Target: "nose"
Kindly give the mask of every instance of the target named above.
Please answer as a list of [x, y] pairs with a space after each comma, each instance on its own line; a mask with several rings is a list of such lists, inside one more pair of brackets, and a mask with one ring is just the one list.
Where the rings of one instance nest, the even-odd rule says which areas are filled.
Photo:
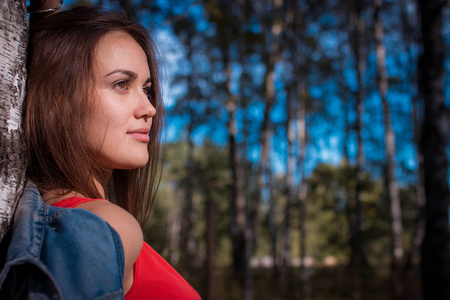
[[139, 96], [139, 100], [138, 105], [135, 111], [135, 117], [138, 118], [145, 118], [146, 120], [153, 117], [156, 113], [156, 108], [151, 104], [150, 100], [146, 94], [142, 92]]

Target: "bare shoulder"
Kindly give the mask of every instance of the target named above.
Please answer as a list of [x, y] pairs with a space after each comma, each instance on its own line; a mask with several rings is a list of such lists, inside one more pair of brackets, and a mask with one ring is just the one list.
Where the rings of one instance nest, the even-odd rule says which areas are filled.
[[133, 267], [135, 262], [141, 251], [143, 243], [143, 234], [140, 226], [136, 219], [128, 212], [122, 208], [108, 201], [91, 201], [80, 204], [76, 208], [86, 209], [96, 214], [107, 222], [112, 227], [116, 230], [120, 237], [123, 245], [125, 257], [124, 288], [125, 291], [128, 291], [132, 284], [133, 280]]
[[143, 237], [141, 228], [138, 223], [136, 219], [128, 212], [122, 208], [108, 201], [89, 201], [91, 202], [86, 202], [79, 205], [75, 208], [80, 208], [88, 210], [98, 215], [107, 222], [118, 232], [122, 239], [130, 240], [133, 242], [137, 242], [142, 246]]

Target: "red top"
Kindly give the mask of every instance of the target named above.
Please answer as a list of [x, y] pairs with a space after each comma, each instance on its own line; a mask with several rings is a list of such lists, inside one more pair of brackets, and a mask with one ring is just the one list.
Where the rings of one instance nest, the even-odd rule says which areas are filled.
[[[155, 251], [144, 241], [141, 252], [136, 261], [134, 267], [134, 281], [132, 287], [125, 296], [125, 300], [148, 299], [151, 294], [151, 299], [160, 300], [166, 299], [179, 300], [183, 299], [190, 300], [201, 300], [200, 296], [190, 284], [184, 280], [180, 274], [175, 270]], [[86, 198], [75, 197], [63, 200], [57, 202], [51, 205], [58, 207], [74, 208], [80, 204], [91, 201], [98, 200], [108, 201], [103, 199], [92, 199]]]

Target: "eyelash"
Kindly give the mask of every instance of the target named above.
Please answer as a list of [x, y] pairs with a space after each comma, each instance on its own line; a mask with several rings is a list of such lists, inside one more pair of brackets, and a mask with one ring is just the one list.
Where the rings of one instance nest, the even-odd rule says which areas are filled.
[[[128, 90], [128, 88], [129, 84], [127, 80], [122, 80], [118, 82], [113, 84], [113, 88], [116, 88], [120, 90]], [[125, 85], [125, 87], [124, 87], [120, 85]]]
[[[114, 84], [113, 83], [113, 88], [115, 88], [121, 90], [128, 90], [129, 88], [129, 84], [128, 80], [122, 80], [118, 82]], [[143, 89], [144, 93], [148, 96], [150, 97], [151, 95], [151, 91], [152, 87], [151, 85], [149, 86], [144, 86]], [[120, 86], [124, 84], [126, 86]]]
[[152, 86], [144, 86], [143, 89], [144, 93], [149, 97], [151, 96]]

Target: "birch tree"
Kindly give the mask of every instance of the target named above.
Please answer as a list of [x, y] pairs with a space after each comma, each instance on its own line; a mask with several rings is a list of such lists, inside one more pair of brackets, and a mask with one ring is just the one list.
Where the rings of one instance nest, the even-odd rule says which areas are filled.
[[25, 94], [26, 70], [26, 51], [28, 36], [28, 22], [26, 16], [26, 1], [10, 0], [1, 0], [0, 5], [0, 114], [0, 143], [1, 149], [0, 156], [0, 179], [1, 183], [0, 192], [0, 240], [4, 235], [7, 229], [25, 181], [25, 169], [26, 165], [23, 142], [21, 134], [21, 115], [23, 102]]
[[383, 108], [385, 133], [384, 131], [385, 149], [387, 161], [385, 167], [385, 174], [386, 190], [390, 209], [391, 241], [391, 265], [393, 292], [396, 297], [400, 297], [402, 288], [400, 280], [400, 265], [403, 259], [402, 233], [401, 210], [399, 192], [394, 172], [395, 168], [395, 134], [392, 126], [390, 105], [387, 100], [388, 84], [388, 74], [386, 68], [386, 53], [383, 39], [384, 33], [383, 24], [380, 15], [382, 7], [382, 0], [374, 0], [375, 11], [374, 15], [375, 27], [376, 53], [377, 57], [377, 75], [378, 89]]
[[282, 13], [283, 5], [283, 1], [275, 0], [266, 2], [267, 5], [272, 5], [273, 9], [273, 14], [268, 14], [260, 8], [260, 16], [264, 41], [263, 49], [267, 49], [262, 54], [262, 61], [266, 67], [264, 78], [264, 90], [263, 94], [265, 107], [264, 108], [263, 118], [261, 126], [261, 151], [256, 178], [257, 184], [257, 194], [255, 198], [255, 211], [253, 219], [253, 236], [256, 240], [258, 234], [256, 228], [258, 228], [260, 221], [260, 210], [262, 199], [262, 191], [264, 188], [264, 176], [267, 175], [269, 161], [269, 141], [271, 137], [271, 126], [270, 113], [275, 102], [276, 95], [274, 78], [275, 70], [275, 64], [279, 61], [281, 53], [281, 44], [282, 38], [281, 33], [285, 26]]

